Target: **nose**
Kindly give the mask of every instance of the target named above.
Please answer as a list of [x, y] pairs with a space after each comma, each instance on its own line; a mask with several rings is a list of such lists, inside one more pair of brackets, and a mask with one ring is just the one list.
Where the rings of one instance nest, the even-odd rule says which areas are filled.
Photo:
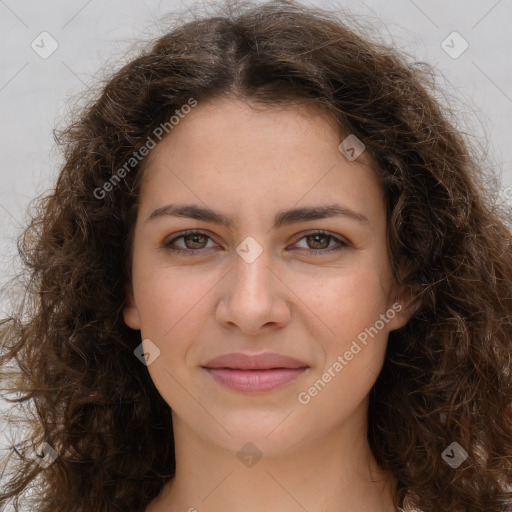
[[223, 326], [230, 329], [237, 329], [246, 334], [257, 334], [265, 330], [279, 329], [286, 325], [291, 316], [288, 297], [289, 298], [290, 291], [278, 274], [277, 265], [272, 262], [268, 250], [264, 250], [255, 260], [250, 262], [236, 254], [233, 268], [219, 284], [220, 288], [220, 299], [217, 304], [216, 319]]

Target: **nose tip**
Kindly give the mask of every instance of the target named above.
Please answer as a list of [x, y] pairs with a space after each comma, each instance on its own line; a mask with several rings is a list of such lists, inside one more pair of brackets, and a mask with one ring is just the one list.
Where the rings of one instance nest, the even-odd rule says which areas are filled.
[[264, 329], [280, 326], [289, 319], [290, 315], [283, 296], [282, 285], [269, 265], [269, 261], [263, 248], [253, 237], [248, 237], [237, 247], [237, 252], [241, 251], [240, 258], [234, 268], [232, 274], [226, 281], [222, 290], [223, 296], [217, 309], [217, 321], [233, 327], [237, 326], [246, 334], [254, 335]]

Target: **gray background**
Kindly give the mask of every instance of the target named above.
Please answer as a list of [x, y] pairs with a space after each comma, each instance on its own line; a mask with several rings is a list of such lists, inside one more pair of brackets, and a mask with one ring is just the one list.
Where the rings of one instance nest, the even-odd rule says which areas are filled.
[[[116, 0], [49, 0], [42, 2], [23, 0], [0, 0], [0, 29], [4, 39], [1, 49], [0, 102], [2, 118], [0, 181], [0, 285], [16, 272], [16, 238], [24, 222], [29, 201], [53, 185], [62, 159], [53, 144], [52, 128], [59, 125], [78, 96], [97, 80], [106, 65], [108, 70], [125, 60], [127, 48], [137, 39], [153, 37], [162, 33], [165, 27], [156, 23], [168, 11], [180, 11], [192, 2]], [[512, 113], [512, 0], [430, 0], [368, 0], [364, 2], [350, 0], [322, 2], [309, 2], [329, 8], [341, 5], [376, 26], [382, 37], [421, 60], [433, 64], [439, 75], [439, 83], [449, 94], [468, 130], [481, 138], [484, 151], [488, 152], [502, 178], [503, 197], [512, 202], [512, 173], [511, 157]], [[469, 48], [457, 58], [450, 57], [440, 45], [454, 30], [468, 42]], [[31, 43], [42, 45], [40, 34], [45, 31], [58, 42], [58, 49], [45, 60], [31, 47]], [[6, 299], [0, 301], [0, 318], [9, 309]], [[456, 52], [461, 42], [448, 40]], [[0, 421], [0, 447], [2, 443], [2, 425]], [[45, 39], [45, 48], [49, 49], [50, 39]]]

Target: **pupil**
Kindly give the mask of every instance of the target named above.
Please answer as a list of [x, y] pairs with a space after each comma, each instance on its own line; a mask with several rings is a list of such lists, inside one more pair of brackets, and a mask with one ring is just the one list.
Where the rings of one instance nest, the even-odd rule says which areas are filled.
[[204, 235], [196, 233], [194, 234], [192, 234], [188, 236], [192, 238], [192, 243], [201, 245], [200, 241], [196, 240], [199, 238], [204, 236]]
[[325, 241], [325, 239], [329, 237], [326, 235], [320, 234], [316, 234], [318, 235], [312, 235], [313, 241], [313, 245], [317, 243], [320, 243], [320, 245], [325, 245], [320, 242], [318, 242], [318, 239], [324, 239], [324, 243]]

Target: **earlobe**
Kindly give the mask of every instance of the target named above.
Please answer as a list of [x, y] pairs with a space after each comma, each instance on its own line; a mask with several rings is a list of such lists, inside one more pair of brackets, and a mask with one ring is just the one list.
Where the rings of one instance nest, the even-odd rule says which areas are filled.
[[389, 324], [390, 330], [395, 330], [400, 328], [407, 324], [417, 308], [417, 304], [411, 289], [402, 288], [395, 296], [395, 301], [389, 309], [395, 311], [395, 315]]
[[140, 319], [137, 307], [134, 298], [132, 287], [130, 283], [125, 283], [125, 301], [123, 307], [123, 318], [126, 325], [132, 329], [136, 330], [140, 330]]

